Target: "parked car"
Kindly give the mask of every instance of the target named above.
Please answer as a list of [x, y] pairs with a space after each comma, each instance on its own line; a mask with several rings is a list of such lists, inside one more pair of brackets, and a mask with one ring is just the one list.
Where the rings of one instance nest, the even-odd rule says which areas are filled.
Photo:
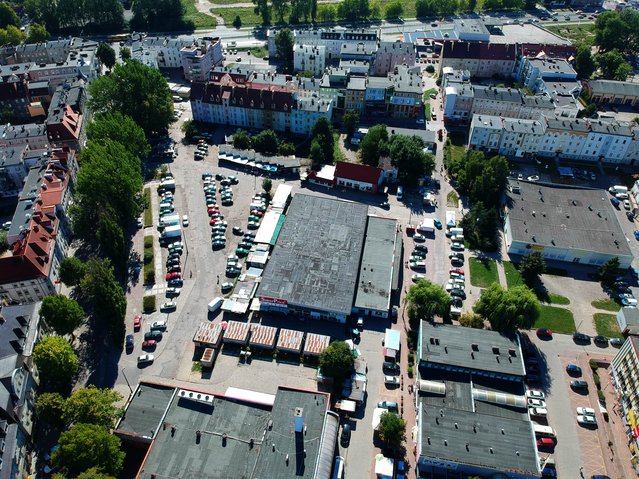
[[415, 233], [413, 236], [414, 241], [425, 241], [425, 236], [419, 233]]
[[414, 249], [417, 251], [422, 251], [420, 252], [428, 253], [428, 247], [425, 245], [422, 244], [418, 244], [414, 246]]
[[620, 347], [623, 345], [624, 341], [624, 339], [622, 338], [611, 338], [609, 342], [610, 344], [611, 345], [615, 347]]
[[538, 448], [554, 448], [555, 446], [555, 442], [553, 439], [549, 438], [541, 438], [536, 441], [536, 443]]
[[451, 288], [450, 295], [452, 296], [459, 297], [463, 299], [466, 299], [466, 294], [464, 290], [460, 288], [453, 288], [452, 290]]
[[413, 282], [417, 282], [423, 279], [425, 279], [425, 275], [424, 274], [414, 273], [411, 278]]
[[456, 250], [464, 251], [465, 247], [463, 243], [455, 241], [451, 243], [451, 249]]
[[384, 363], [383, 361], [382, 369], [386, 371], [389, 371], [395, 373], [399, 373], [400, 371], [400, 365], [397, 363], [390, 361], [385, 361]]
[[223, 292], [231, 290], [233, 288], [233, 284], [229, 282], [223, 282], [221, 286], [221, 291]]
[[153, 362], [154, 360], [154, 355], [152, 354], [147, 354], [140, 355], [137, 360], [138, 365], [149, 364]]
[[582, 333], [574, 332], [572, 338], [573, 336], [573, 341], [578, 342], [590, 342], [591, 339], [589, 335]]
[[593, 338], [593, 341], [598, 344], [607, 345], [609, 341], [610, 340], [606, 337], [602, 335], [598, 335]]
[[552, 337], [552, 330], [551, 330], [547, 328], [541, 328], [537, 329], [537, 336], [541, 338], [546, 338], [551, 339]]
[[534, 407], [545, 408], [546, 406], [546, 402], [540, 399], [533, 399], [529, 398], [528, 401], [528, 406], [530, 407]]
[[566, 366], [566, 370], [569, 374], [578, 376], [582, 374], [582, 370], [579, 366], [572, 364], [570, 364]]
[[340, 443], [342, 447], [348, 447], [350, 442], [351, 436], [351, 428], [349, 424], [344, 424], [340, 438]]
[[592, 408], [582, 407], [578, 407], [577, 406], [576, 411], [578, 415], [591, 416], [595, 416], [595, 410]]
[[125, 343], [126, 350], [129, 351], [133, 349], [134, 345], [134, 336], [131, 334], [130, 334], [126, 336]]
[[583, 415], [578, 415], [577, 418], [577, 422], [581, 425], [587, 425], [589, 426], [598, 424], [595, 416]]
[[153, 330], [148, 332], [144, 334], [144, 340], [151, 340], [160, 341], [162, 338], [163, 334], [162, 332], [157, 330]]
[[464, 270], [460, 268], [451, 268], [449, 271], [450, 274], [455, 273], [459, 275], [464, 275]]
[[154, 340], [144, 340], [142, 344], [142, 349], [155, 349], [156, 345], [157, 347], [157, 342]]
[[398, 376], [394, 376], [386, 375], [385, 374], [384, 379], [385, 384], [390, 385], [399, 385], [399, 383], [400, 381]]
[[398, 405], [396, 402], [388, 401], [382, 401], [378, 403], [377, 407], [379, 408], [386, 409], [391, 412], [398, 412]]
[[244, 232], [242, 228], [236, 226], [235, 228], [234, 226], [232, 230], [233, 234], [240, 236], [244, 234]]
[[140, 329], [141, 325], [142, 318], [141, 315], [137, 314], [135, 316], [134, 314], [133, 323], [134, 331], [138, 331]]
[[542, 391], [534, 390], [527, 390], [526, 393], [526, 397], [530, 399], [537, 399], [541, 400], [545, 399], [545, 395]]
[[159, 330], [160, 331], [165, 331], [167, 327], [167, 325], [165, 321], [156, 321], [150, 326], [151, 331]]
[[160, 308], [161, 311], [168, 311], [175, 310], [177, 306], [176, 302], [172, 301], [167, 301], [162, 304]]
[[586, 381], [582, 380], [574, 380], [576, 381], [571, 381], [570, 386], [574, 389], [586, 389], [588, 388], [588, 384]]

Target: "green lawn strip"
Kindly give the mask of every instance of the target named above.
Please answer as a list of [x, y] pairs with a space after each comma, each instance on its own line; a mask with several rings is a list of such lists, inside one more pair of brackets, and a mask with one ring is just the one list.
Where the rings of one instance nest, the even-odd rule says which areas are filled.
[[610, 298], [601, 299], [597, 300], [591, 302], [591, 306], [597, 309], [613, 312], [618, 312], [621, 307], [619, 303]]
[[156, 295], [152, 295], [148, 296], [144, 296], [143, 299], [143, 312], [148, 313], [152, 312], [156, 310]]
[[450, 191], [447, 195], [447, 206], [453, 207], [457, 208], [459, 201], [459, 197], [457, 193], [453, 190], [454, 191]]
[[335, 132], [333, 133], [334, 141], [334, 160], [337, 161], [342, 161], [344, 160], [344, 156], [341, 150], [340, 145], [340, 138], [339, 133]]
[[242, 26], [259, 25], [262, 21], [261, 17], [255, 13], [253, 7], [233, 7], [229, 8], [212, 8], [210, 12], [223, 18], [226, 25], [231, 26], [236, 16], [239, 15], [242, 21]]
[[151, 191], [148, 187], [144, 189], [145, 204], [144, 215], [144, 227], [148, 227], [152, 226], [153, 222], [152, 218], [151, 199]]
[[495, 260], [491, 259], [483, 259], [483, 260], [473, 257], [469, 258], [470, 278], [471, 284], [476, 287], [487, 288], [494, 283], [498, 283], [498, 274]]
[[612, 314], [604, 313], [595, 313], [593, 317], [594, 319], [597, 334], [605, 336], [609, 338], [619, 338], [623, 337], [620, 330], [617, 322], [616, 315]]
[[564, 305], [568, 305], [570, 304], [570, 300], [566, 297], [561, 295], [550, 293], [552, 294], [549, 294], [550, 303], [553, 304]]
[[510, 288], [521, 285], [525, 285], [522, 278], [520, 274], [513, 263], [508, 261], [504, 261], [503, 264], [507, 282], [507, 287]]
[[572, 334], [576, 330], [573, 315], [571, 311], [567, 309], [559, 307], [544, 305], [542, 305], [539, 319], [533, 325], [534, 328], [547, 328], [556, 333]]
[[189, 21], [193, 22], [196, 29], [213, 28], [217, 26], [217, 22], [215, 18], [209, 15], [199, 12], [195, 6], [195, 0], [181, 0], [182, 5], [185, 9], [185, 13], [183, 19], [188, 22]]
[[144, 284], [155, 284], [155, 268], [154, 257], [153, 240], [153, 236], [149, 235], [144, 237], [144, 257], [143, 255], [144, 267], [143, 271], [144, 273]]

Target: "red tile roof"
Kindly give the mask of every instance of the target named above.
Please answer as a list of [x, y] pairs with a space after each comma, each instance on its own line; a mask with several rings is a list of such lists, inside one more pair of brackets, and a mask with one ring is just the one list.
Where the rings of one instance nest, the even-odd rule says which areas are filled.
[[380, 168], [359, 164], [343, 162], [336, 162], [335, 179], [341, 178], [378, 185], [383, 170]]

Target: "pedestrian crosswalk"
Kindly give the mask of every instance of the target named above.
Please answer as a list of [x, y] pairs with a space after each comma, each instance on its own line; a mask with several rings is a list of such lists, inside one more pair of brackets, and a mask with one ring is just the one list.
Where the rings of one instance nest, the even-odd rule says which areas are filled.
[[150, 286], [145, 286], [144, 294], [145, 296], [156, 295], [161, 295], [165, 293], [167, 288], [167, 284], [165, 283], [160, 283], [162, 284], [157, 284]]

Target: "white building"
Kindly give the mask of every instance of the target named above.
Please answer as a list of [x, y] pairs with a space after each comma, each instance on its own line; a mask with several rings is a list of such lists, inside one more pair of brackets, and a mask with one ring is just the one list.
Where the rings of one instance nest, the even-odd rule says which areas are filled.
[[208, 79], [212, 68], [222, 63], [223, 59], [222, 47], [220, 37], [209, 40], [194, 41], [190, 46], [186, 46], [180, 49], [181, 63], [185, 79], [189, 81], [204, 81]]
[[293, 48], [294, 56], [294, 70], [297, 72], [310, 71], [315, 76], [321, 76], [323, 73], [325, 68], [326, 54], [326, 47], [322, 45], [305, 45], [295, 44]]
[[380, 42], [375, 54], [372, 74], [378, 76], [385, 76], [389, 73], [394, 71], [395, 67], [400, 65], [413, 66], [416, 60], [415, 44], [398, 41], [394, 42]]
[[[325, 46], [325, 58], [329, 61], [335, 59], [339, 59], [343, 43], [362, 43], [368, 47], [374, 47], [376, 46], [380, 36], [379, 30], [347, 30], [340, 27], [332, 29], [293, 30], [294, 43], [298, 45]], [[269, 30], [267, 34], [268, 38], [268, 50], [270, 56], [277, 56], [277, 48], [275, 44], [275, 38], [279, 31], [277, 30]]]

